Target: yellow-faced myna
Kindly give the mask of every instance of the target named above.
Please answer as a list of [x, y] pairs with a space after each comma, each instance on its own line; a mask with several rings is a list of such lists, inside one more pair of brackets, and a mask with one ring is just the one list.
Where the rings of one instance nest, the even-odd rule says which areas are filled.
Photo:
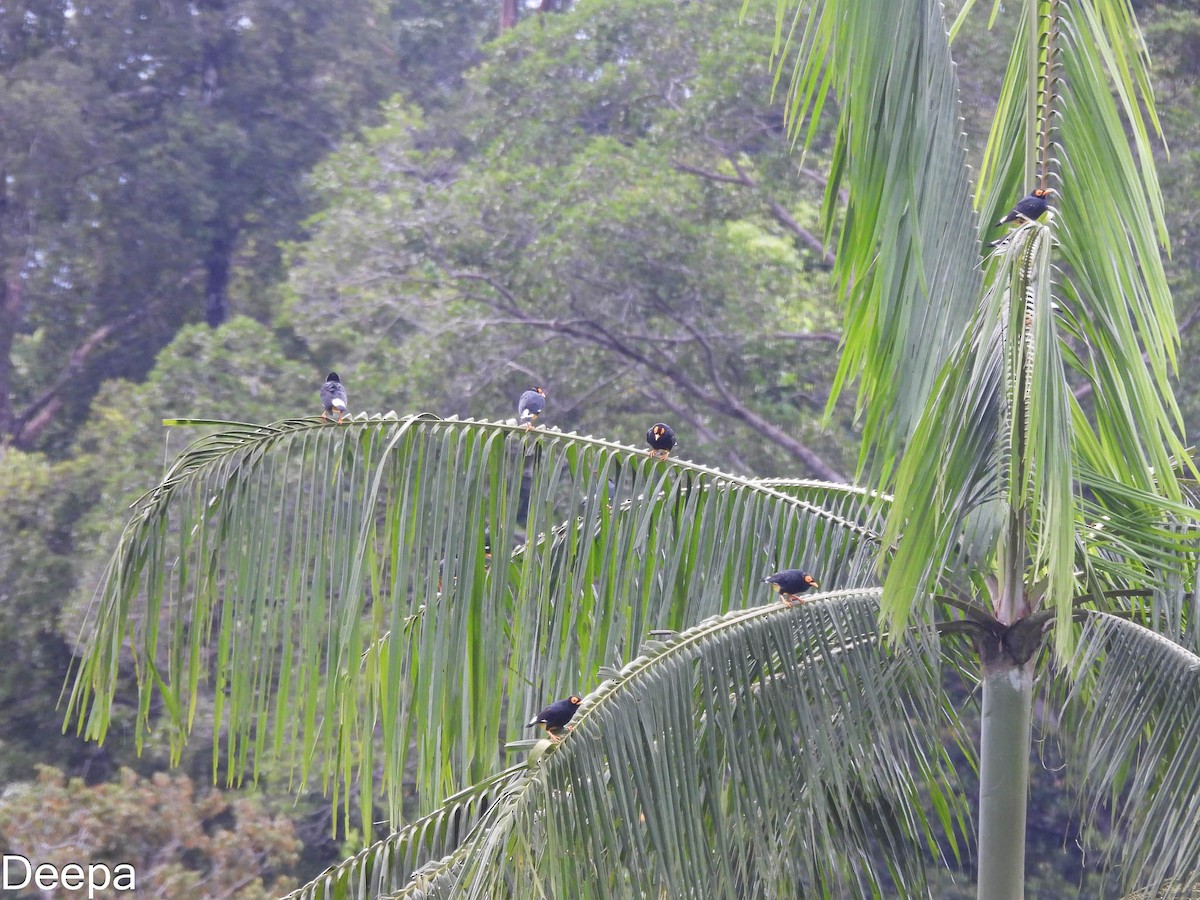
[[1013, 221], [1022, 220], [1034, 221], [1041, 217], [1048, 208], [1048, 199], [1051, 189], [1037, 188], [1020, 200], [1008, 214], [998, 222], [997, 226]]
[[347, 410], [347, 394], [336, 372], [330, 372], [320, 390], [320, 395], [323, 406], [322, 420], [336, 412], [339, 425]]
[[545, 407], [546, 403], [545, 392], [541, 387], [532, 387], [520, 396], [518, 404], [518, 424], [525, 424], [527, 431], [532, 429], [536, 420]]
[[665, 460], [677, 443], [675, 434], [672, 428], [664, 423], [655, 423], [646, 433], [646, 440], [651, 448], [650, 455], [656, 458]]
[[534, 727], [541, 724], [552, 739], [558, 740], [558, 733], [573, 717], [581, 701], [580, 697], [573, 695], [569, 698], [557, 701], [545, 707], [525, 727]]
[[785, 605], [791, 606], [793, 601], [801, 603], [805, 601], [798, 596], [809, 589], [820, 586], [813, 575], [800, 569], [788, 569], [776, 573], [764, 579], [762, 583], [769, 583], [780, 595]]

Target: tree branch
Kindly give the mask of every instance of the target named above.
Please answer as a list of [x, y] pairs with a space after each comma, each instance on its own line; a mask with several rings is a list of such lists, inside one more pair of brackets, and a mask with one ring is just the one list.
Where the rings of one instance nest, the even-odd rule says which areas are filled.
[[89, 357], [115, 332], [133, 323], [138, 314], [131, 314], [123, 318], [106, 324], [94, 330], [73, 351], [66, 365], [47, 388], [17, 414], [12, 427], [12, 439], [14, 446], [27, 450], [41, 433], [54, 419], [63, 403], [62, 391], [82, 370]]
[[[799, 241], [819, 256], [824, 265], [831, 266], [835, 263], [835, 255], [824, 247], [823, 243], [818, 237], [798, 223], [786, 208], [773, 198], [765, 198], [768, 208], [777, 221], [790, 231]], [[742, 186], [755, 190], [759, 188], [758, 184], [738, 163], [730, 154], [725, 155], [737, 174], [733, 176], [707, 170], [676, 160], [671, 161], [676, 170], [714, 181]]]
[[492, 288], [503, 302], [484, 296], [477, 296], [480, 302], [499, 310], [525, 324], [562, 334], [602, 347], [672, 382], [682, 391], [718, 412], [740, 421], [805, 464], [816, 477], [839, 483], [847, 481], [844, 475], [830, 465], [810, 447], [748, 408], [721, 384], [722, 392], [718, 395], [702, 387], [685, 374], [675, 358], [660, 351], [650, 355], [636, 348], [625, 338], [606, 329], [594, 319], [534, 319], [519, 308], [514, 294], [489, 276], [466, 270], [445, 270], [448, 278], [483, 283]]

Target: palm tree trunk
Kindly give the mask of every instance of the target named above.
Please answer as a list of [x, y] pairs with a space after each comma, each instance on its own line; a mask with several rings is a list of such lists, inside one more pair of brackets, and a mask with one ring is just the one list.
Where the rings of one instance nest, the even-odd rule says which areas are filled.
[[1021, 900], [1023, 889], [1033, 686], [1033, 662], [1017, 663], [1005, 656], [984, 664], [980, 768], [977, 900]]

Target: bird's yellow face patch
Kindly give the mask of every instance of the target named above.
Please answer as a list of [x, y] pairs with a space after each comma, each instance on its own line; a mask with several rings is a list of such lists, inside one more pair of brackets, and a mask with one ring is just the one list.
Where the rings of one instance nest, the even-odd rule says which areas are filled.
[[1046, 197], [1049, 193], [1047, 189], [1038, 188], [1033, 192], [1035, 196], [1042, 198]]
[[572, 696], [568, 699], [572, 704], [578, 706], [581, 702], [581, 698], [577, 696]]
[[819, 586], [815, 578], [811, 575], [805, 575], [804, 579], [805, 583], [809, 585], [814, 587]]

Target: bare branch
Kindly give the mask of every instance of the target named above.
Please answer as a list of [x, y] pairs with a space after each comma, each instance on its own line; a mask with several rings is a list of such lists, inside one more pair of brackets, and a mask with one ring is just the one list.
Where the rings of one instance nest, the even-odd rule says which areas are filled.
[[825, 265], [832, 267], [836, 260], [834, 253], [826, 248], [823, 242], [811, 232], [801, 226], [779, 202], [771, 198], [769, 204], [772, 212], [778, 221], [790, 230], [800, 240], [814, 252], [820, 255], [822, 260]]
[[113, 333], [133, 323], [138, 318], [137, 314], [131, 314], [123, 318], [106, 324], [94, 330], [73, 351], [66, 365], [51, 384], [16, 416], [13, 429], [13, 444], [21, 448], [27, 448], [52, 421], [63, 405], [62, 391], [79, 373], [89, 358]]
[[833, 332], [811, 332], [807, 333], [777, 333], [772, 336], [776, 338], [801, 342], [823, 342], [837, 344], [841, 342], [841, 335]]
[[[802, 243], [819, 256], [825, 265], [832, 266], [835, 261], [835, 256], [816, 235], [798, 223], [786, 208], [774, 198], [767, 198], [767, 205], [772, 215]], [[710, 171], [676, 160], [671, 163], [676, 170], [714, 181], [747, 187], [755, 191], [760, 186], [744, 169], [732, 154], [726, 153], [728, 160], [736, 172], [735, 176]]]
[[[521, 310], [513, 293], [487, 275], [466, 270], [447, 270], [447, 278], [486, 284], [496, 292], [494, 297], [483, 294], [473, 295], [474, 299], [515, 319], [522, 324], [565, 335], [602, 347], [672, 382], [682, 391], [712, 409], [740, 421], [805, 464], [815, 476], [830, 481], [845, 482], [845, 476], [826, 462], [822, 457], [805, 444], [745, 406], [716, 378], [718, 393], [702, 387], [689, 377], [674, 357], [660, 350], [653, 353], [647, 353], [636, 347], [628, 337], [614, 333], [594, 319], [572, 317], [568, 320], [534, 318]], [[714, 359], [709, 372], [717, 372]], [[705, 341], [697, 340], [704, 347]]]
[[702, 169], [674, 159], [671, 163], [676, 170], [695, 175], [706, 179], [723, 183], [728, 183], [750, 187], [756, 186], [741, 173], [737, 176], [730, 176]]

